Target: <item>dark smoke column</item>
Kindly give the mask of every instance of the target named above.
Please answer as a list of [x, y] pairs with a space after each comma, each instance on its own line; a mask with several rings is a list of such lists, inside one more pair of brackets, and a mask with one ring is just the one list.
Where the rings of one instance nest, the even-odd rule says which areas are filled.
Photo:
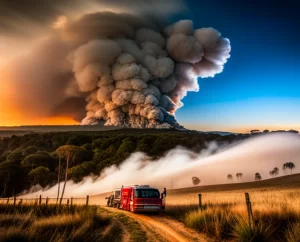
[[78, 91], [86, 96], [86, 117], [82, 120], [82, 124], [99, 124], [128, 127], [145, 128], [180, 127], [174, 116], [177, 109], [183, 106], [181, 99], [190, 91], [199, 91], [197, 78], [212, 77], [216, 74], [222, 72], [223, 67], [230, 55], [230, 43], [228, 39], [222, 37], [218, 31], [212, 28], [203, 28], [194, 30], [192, 21], [188, 20], [180, 21], [163, 29], [159, 30], [147, 21], [131, 15], [109, 13], [105, 12], [87, 15], [75, 22], [70, 23], [65, 31], [76, 36], [83, 26], [91, 27], [79, 35], [79, 40], [84, 43], [80, 45], [71, 53], [73, 67]]

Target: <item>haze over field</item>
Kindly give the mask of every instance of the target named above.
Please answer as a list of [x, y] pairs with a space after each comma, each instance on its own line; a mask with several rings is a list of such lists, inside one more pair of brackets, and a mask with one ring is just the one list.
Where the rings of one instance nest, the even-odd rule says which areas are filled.
[[[261, 174], [263, 179], [270, 178], [269, 171], [276, 167], [280, 167], [280, 175], [290, 174], [289, 170], [284, 172], [281, 168], [284, 162], [292, 161], [297, 167], [292, 171], [296, 173], [300, 171], [300, 140], [299, 135], [293, 134], [269, 134], [248, 139], [240, 143], [226, 147], [217, 147], [214, 143], [210, 143], [207, 149], [198, 154], [181, 148], [177, 148], [169, 152], [163, 157], [154, 161], [148, 161], [148, 157], [141, 153], [134, 153], [118, 167], [113, 166], [105, 169], [99, 178], [93, 177], [86, 177], [83, 182], [76, 184], [72, 182], [67, 183], [66, 197], [92, 195], [111, 191], [114, 188], [122, 185], [139, 184], [148, 184], [161, 188], [179, 188], [192, 186], [192, 177], [197, 175], [201, 180], [200, 185], [206, 185], [227, 183], [227, 174], [233, 174], [234, 180], [229, 182], [241, 182], [254, 181], [254, 175], [257, 171]], [[43, 196], [56, 197], [57, 186], [55, 186], [43, 192], [39, 191], [35, 195], [43, 194]], [[239, 172], [243, 172], [243, 180], [237, 180], [234, 175]], [[29, 193], [28, 198], [34, 195]]]

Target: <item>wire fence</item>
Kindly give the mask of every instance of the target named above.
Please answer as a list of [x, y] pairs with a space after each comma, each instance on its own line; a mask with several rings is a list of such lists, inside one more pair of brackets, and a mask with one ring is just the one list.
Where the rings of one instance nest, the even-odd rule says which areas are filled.
[[0, 204], [9, 205], [47, 205], [45, 206], [52, 204], [73, 205], [84, 205], [88, 206], [89, 204], [89, 195], [86, 196], [86, 198], [74, 198], [74, 197], [59, 199], [61, 198], [55, 198], [43, 197], [40, 195], [39, 197], [33, 198], [12, 197], [6, 198], [0, 198]]

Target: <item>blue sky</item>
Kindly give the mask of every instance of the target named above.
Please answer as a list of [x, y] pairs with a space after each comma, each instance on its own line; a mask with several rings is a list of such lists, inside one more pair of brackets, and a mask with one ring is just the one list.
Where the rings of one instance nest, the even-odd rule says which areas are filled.
[[298, 71], [300, 64], [299, 56], [300, 52], [299, 14], [300, 6], [294, 1], [248, 1], [220, 0], [200, 1], [186, 1], [191, 11], [187, 16], [194, 21], [194, 28], [207, 27], [213, 27], [220, 31], [223, 36], [230, 39], [232, 48], [231, 56], [222, 73], [217, 75], [213, 78], [199, 79], [200, 89], [199, 93], [190, 93], [183, 99], [184, 107], [177, 111], [176, 116], [179, 122], [189, 128], [205, 130], [219, 130], [246, 131], [254, 128], [285, 129], [300, 129], [300, 83]]

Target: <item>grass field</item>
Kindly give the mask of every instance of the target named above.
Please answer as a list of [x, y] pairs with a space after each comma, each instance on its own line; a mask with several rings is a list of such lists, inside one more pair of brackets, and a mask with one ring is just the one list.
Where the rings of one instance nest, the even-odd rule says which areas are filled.
[[[300, 174], [296, 174], [255, 182], [240, 183], [194, 187], [170, 190], [167, 191], [167, 201], [166, 214], [182, 222], [188, 227], [206, 235], [213, 241], [273, 241], [300, 242]], [[0, 209], [0, 241], [120, 241], [122, 236], [122, 226], [115, 221], [119, 221], [129, 229], [127, 229], [134, 241], [138, 241], [144, 234], [135, 233], [137, 227], [132, 227], [134, 221], [127, 221], [128, 218], [116, 213], [105, 213], [103, 209], [93, 205], [88, 207], [84, 206], [63, 206], [59, 211], [54, 204], [44, 205], [9, 205], [1, 204]], [[253, 211], [253, 219], [249, 225], [245, 196], [245, 192], [249, 193]], [[105, 204], [105, 194], [90, 197], [90, 204]], [[202, 210], [198, 208], [198, 193], [202, 193]]]
[[[253, 241], [286, 241], [293, 242], [300, 241], [300, 174], [296, 174], [257, 182], [253, 182], [196, 187], [172, 190], [169, 191], [167, 199], [167, 213], [184, 222], [187, 226], [207, 234], [212, 237], [218, 240]], [[245, 199], [245, 192], [249, 192], [252, 205], [254, 221], [252, 225], [249, 225], [247, 210]], [[202, 211], [198, 209], [198, 193], [202, 193]]]
[[44, 206], [25, 205], [21, 206], [12, 206], [0, 205], [0, 242], [17, 241], [70, 241], [121, 241], [122, 231], [118, 223], [113, 222], [113, 218], [100, 211], [98, 207], [94, 206], [84, 207], [86, 206], [64, 206], [59, 209], [54, 205]]

